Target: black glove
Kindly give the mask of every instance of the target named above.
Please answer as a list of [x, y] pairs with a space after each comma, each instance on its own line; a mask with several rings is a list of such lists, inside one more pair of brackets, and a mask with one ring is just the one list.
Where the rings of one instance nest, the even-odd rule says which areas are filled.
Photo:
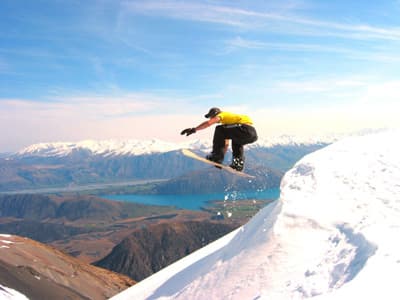
[[195, 133], [196, 131], [196, 129], [194, 128], [186, 128], [188, 129], [184, 129], [181, 133], [181, 135], [185, 135], [185, 133], [187, 137], [188, 136]]

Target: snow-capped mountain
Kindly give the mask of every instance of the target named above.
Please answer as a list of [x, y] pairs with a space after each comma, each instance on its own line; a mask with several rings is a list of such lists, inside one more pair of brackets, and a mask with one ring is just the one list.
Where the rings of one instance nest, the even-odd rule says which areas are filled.
[[[70, 155], [74, 152], [84, 151], [92, 155], [96, 155], [105, 157], [118, 156], [130, 156], [159, 153], [163, 153], [186, 148], [207, 151], [211, 150], [211, 141], [197, 140], [190, 139], [184, 142], [178, 143], [168, 142], [156, 139], [147, 140], [126, 139], [128, 140], [88, 140], [77, 142], [63, 142], [41, 143], [31, 145], [19, 151], [14, 155], [17, 157], [25, 157], [29, 156], [42, 157], [61, 157]], [[255, 143], [247, 146], [250, 148], [265, 147], [296, 145], [327, 144], [337, 140], [337, 136], [333, 135], [318, 137], [305, 137], [297, 136], [283, 135], [276, 137], [270, 137], [266, 139], [261, 138]]]
[[315, 297], [319, 299], [399, 299], [398, 279], [400, 275], [400, 244], [398, 240], [400, 233], [400, 147], [399, 143], [400, 131], [388, 131], [375, 134], [344, 139], [304, 157], [282, 179], [280, 199], [262, 210], [246, 225], [157, 273], [113, 298], [113, 300], [134, 299], [304, 299]]
[[47, 157], [61, 157], [70, 155], [74, 152], [85, 151], [92, 155], [97, 155], [105, 157], [114, 156], [131, 156], [158, 153], [163, 153], [184, 148], [205, 149], [210, 145], [199, 140], [182, 143], [175, 143], [167, 142], [155, 139], [151, 140], [141, 140], [129, 139], [127, 140], [103, 140], [99, 141], [93, 140], [87, 140], [74, 143], [70, 142], [41, 143], [31, 145], [17, 152], [15, 156], [22, 157], [26, 156]]
[[[210, 141], [184, 139], [183, 143], [171, 143], [159, 140], [126, 140], [84, 141], [76, 143], [43, 143], [30, 146], [13, 155], [0, 159], [0, 191], [14, 191], [30, 189], [50, 188], [55, 185], [64, 187], [97, 183], [125, 182], [135, 180], [171, 179], [180, 177], [198, 170], [205, 170], [208, 166], [187, 157], [182, 154], [180, 150], [184, 148], [194, 149], [203, 156], [211, 151]], [[280, 144], [271, 144], [277, 140], [268, 140], [269, 145], [261, 139], [257, 143], [246, 145], [246, 162], [248, 172], [275, 174], [280, 177], [297, 161], [306, 154], [307, 154], [327, 145], [322, 143], [313, 142], [299, 144], [293, 139], [285, 137]], [[208, 181], [206, 176], [199, 174], [197, 179], [193, 179], [194, 182]], [[226, 156], [225, 163], [229, 164], [231, 159], [231, 151]], [[222, 183], [213, 182], [215, 187], [223, 190]], [[189, 179], [186, 185], [194, 186]], [[268, 184], [275, 182], [270, 178]], [[177, 184], [182, 188], [183, 184]]]

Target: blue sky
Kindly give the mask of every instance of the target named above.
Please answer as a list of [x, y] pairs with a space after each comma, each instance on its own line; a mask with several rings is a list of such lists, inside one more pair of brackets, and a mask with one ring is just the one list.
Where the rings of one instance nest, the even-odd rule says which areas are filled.
[[[307, 0], [269, 1], [180, 1], [176, 0], [122, 1], [65, 1], [44, 1], [1, 0], [0, 5], [0, 73], [0, 152], [13, 151], [32, 143], [54, 141], [74, 141], [86, 139], [133, 138], [145, 139], [156, 138], [173, 141], [182, 141], [179, 130], [199, 124], [210, 106], [252, 115], [261, 138], [282, 134], [312, 135], [336, 132], [345, 132], [367, 128], [398, 127], [397, 104], [400, 94], [400, 1], [311, 1]], [[195, 137], [212, 138], [211, 129], [201, 132]]]

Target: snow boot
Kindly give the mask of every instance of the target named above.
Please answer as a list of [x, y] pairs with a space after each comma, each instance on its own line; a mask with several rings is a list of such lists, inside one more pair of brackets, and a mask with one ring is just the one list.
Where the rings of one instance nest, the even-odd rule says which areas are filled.
[[244, 159], [239, 157], [234, 157], [230, 166], [232, 168], [238, 171], [242, 171], [244, 167]]

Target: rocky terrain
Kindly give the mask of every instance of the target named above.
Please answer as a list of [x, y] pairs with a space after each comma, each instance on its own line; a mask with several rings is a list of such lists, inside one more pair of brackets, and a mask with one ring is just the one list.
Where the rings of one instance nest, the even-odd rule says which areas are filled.
[[11, 288], [20, 292], [32, 300], [53, 299], [107, 299], [134, 284], [136, 283], [128, 277], [107, 270], [90, 265], [68, 255], [52, 247], [37, 242], [30, 239], [12, 235], [8, 235], [0, 234], [0, 281], [2, 285]]

